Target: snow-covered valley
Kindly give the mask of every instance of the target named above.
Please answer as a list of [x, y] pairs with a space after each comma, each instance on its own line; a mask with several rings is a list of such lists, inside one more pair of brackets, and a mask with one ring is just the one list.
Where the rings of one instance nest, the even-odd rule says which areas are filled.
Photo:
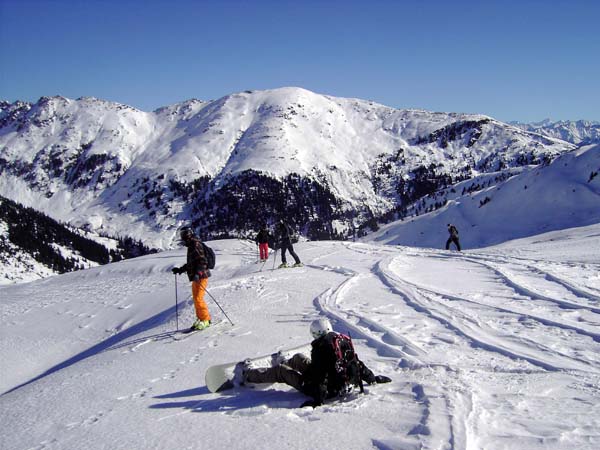
[[[246, 240], [224, 240], [211, 242], [217, 253], [217, 266], [207, 288], [236, 325], [229, 324], [210, 297], [206, 300], [217, 324], [182, 341], [175, 341], [173, 332], [190, 324], [194, 316], [187, 282], [178, 277], [178, 321], [175, 302], [175, 278], [169, 269], [184, 262], [184, 250], [170, 251], [0, 289], [0, 359], [2, 363], [0, 386], [0, 447], [8, 449], [176, 449], [337, 448], [360, 449], [596, 449], [600, 441], [600, 224], [548, 233], [462, 253], [434, 249], [384, 245], [375, 241], [350, 242], [328, 241], [299, 243], [296, 248], [306, 267], [274, 270], [272, 256], [263, 267], [257, 263], [256, 245]], [[329, 317], [336, 331], [351, 333], [360, 358], [375, 372], [391, 377], [393, 383], [366, 387], [366, 395], [356, 394], [316, 409], [298, 409], [305, 397], [287, 386], [243, 387], [221, 394], [210, 394], [203, 383], [204, 372], [210, 365], [266, 354], [309, 342], [308, 323], [318, 317]]]

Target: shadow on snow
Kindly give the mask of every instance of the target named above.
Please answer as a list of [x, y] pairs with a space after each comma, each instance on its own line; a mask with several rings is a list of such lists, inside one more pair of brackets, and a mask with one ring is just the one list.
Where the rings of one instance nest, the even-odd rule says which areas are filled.
[[258, 388], [241, 388], [230, 390], [220, 394], [211, 394], [205, 386], [153, 397], [159, 399], [180, 398], [197, 395], [211, 396], [213, 398], [158, 403], [150, 406], [151, 409], [169, 409], [178, 408], [190, 410], [194, 412], [224, 412], [249, 409], [263, 406], [268, 408], [289, 409], [296, 409], [307, 399], [304, 395], [293, 390], [286, 391], [270, 387], [264, 389]]
[[102, 352], [116, 349], [150, 340], [161, 340], [171, 338], [177, 331], [164, 332], [152, 335], [142, 336], [133, 340], [122, 342], [127, 339], [152, 329], [159, 325], [166, 323], [170, 317], [174, 316], [176, 311], [176, 305], [164, 311], [157, 314], [108, 338], [88, 349], [54, 366], [37, 376], [0, 394], [2, 395], [10, 393], [61, 370]]

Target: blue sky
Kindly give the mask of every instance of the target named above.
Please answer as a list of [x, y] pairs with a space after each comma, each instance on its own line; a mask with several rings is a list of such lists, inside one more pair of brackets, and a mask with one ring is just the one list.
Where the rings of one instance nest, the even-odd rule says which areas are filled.
[[596, 0], [506, 1], [387, 1], [379, 0], [357, 1], [288, 1], [86, 0], [0, 0], [0, 99], [34, 101], [45, 95], [61, 95], [71, 98], [90, 96], [120, 102], [148, 111], [191, 98], [210, 100], [243, 90], [298, 86], [323, 94], [372, 100], [396, 108], [420, 108], [435, 111], [481, 113], [503, 120], [537, 121], [546, 118], [600, 120], [600, 3]]

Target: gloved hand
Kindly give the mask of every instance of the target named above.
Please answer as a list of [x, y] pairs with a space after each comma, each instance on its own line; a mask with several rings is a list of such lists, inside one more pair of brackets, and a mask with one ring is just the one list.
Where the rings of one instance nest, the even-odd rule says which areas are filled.
[[381, 375], [377, 375], [376, 377], [375, 375], [375, 382], [379, 384], [380, 383], [388, 383], [392, 381], [389, 377]]
[[181, 274], [182, 272], [180, 268], [175, 267], [173, 268], [172, 269], [172, 273], [176, 275]]

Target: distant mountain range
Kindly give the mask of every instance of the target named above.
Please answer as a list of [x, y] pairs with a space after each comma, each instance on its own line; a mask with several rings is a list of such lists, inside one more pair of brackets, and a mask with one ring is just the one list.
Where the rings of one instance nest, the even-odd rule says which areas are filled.
[[[190, 222], [205, 239], [221, 237], [253, 237], [260, 224], [286, 218], [306, 239], [344, 238], [376, 229], [383, 223], [444, 206], [439, 193], [467, 180], [484, 178], [493, 186], [527, 167], [549, 164], [556, 158], [577, 148], [575, 138], [570, 142], [546, 132], [500, 122], [488, 116], [395, 109], [364, 100], [324, 96], [299, 88], [283, 88], [266, 91], [245, 91], [213, 101], [191, 100], [149, 112], [93, 98], [44, 97], [34, 104], [22, 102], [0, 102], [0, 195], [89, 233], [140, 240], [149, 247], [167, 249], [175, 245], [177, 227]], [[597, 124], [590, 123], [589, 129], [579, 128], [578, 136], [594, 140]], [[437, 193], [439, 201], [426, 204], [424, 200]]]
[[600, 122], [580, 120], [576, 121], [553, 121], [547, 119], [543, 121], [526, 124], [515, 122], [510, 123], [514, 125], [531, 132], [539, 133], [545, 136], [561, 139], [574, 144], [581, 145], [600, 143]]

